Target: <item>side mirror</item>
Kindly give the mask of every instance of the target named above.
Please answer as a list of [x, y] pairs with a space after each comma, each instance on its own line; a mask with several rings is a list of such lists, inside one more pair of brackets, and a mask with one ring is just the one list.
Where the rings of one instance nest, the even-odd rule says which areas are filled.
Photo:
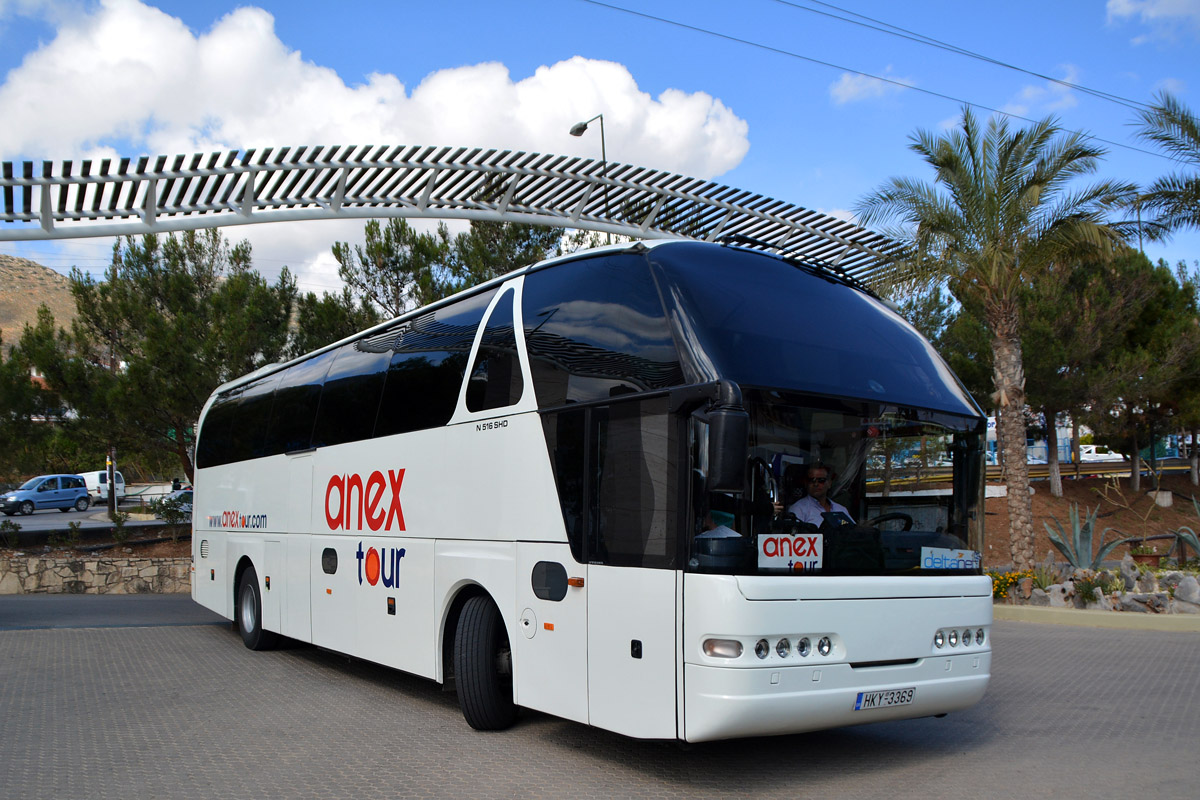
[[745, 490], [749, 423], [749, 416], [742, 408], [716, 408], [709, 412], [708, 468], [706, 490], [712, 492], [741, 493]]

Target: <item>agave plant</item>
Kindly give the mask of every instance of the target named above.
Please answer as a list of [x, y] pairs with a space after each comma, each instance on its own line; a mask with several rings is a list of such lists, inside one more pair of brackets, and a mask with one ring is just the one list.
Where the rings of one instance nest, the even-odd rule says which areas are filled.
[[[1182, 565], [1187, 561], [1186, 554], [1186, 548], [1190, 546], [1195, 554], [1200, 557], [1200, 538], [1194, 530], [1186, 526], [1182, 526], [1173, 532], [1177, 539], [1178, 543], [1178, 553], [1177, 564]], [[1200, 517], [1200, 504], [1193, 495], [1192, 497], [1193, 507], [1198, 517]]]
[[1072, 504], [1069, 511], [1069, 519], [1071, 527], [1071, 537], [1068, 541], [1066, 532], [1056, 518], [1052, 520], [1058, 530], [1057, 534], [1050, 527], [1049, 523], [1044, 523], [1051, 542], [1066, 558], [1072, 567], [1099, 570], [1102, 561], [1116, 548], [1137, 538], [1133, 537], [1119, 539], [1107, 544], [1103, 543], [1104, 536], [1112, 529], [1107, 527], [1100, 537], [1100, 547], [1093, 558], [1092, 553], [1095, 527], [1099, 506], [1089, 512], [1081, 522], [1078, 504]]

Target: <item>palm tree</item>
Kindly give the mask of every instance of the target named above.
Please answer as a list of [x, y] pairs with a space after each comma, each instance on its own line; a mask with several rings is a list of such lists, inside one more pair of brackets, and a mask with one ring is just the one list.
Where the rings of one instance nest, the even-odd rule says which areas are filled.
[[1158, 178], [1139, 199], [1139, 205], [1155, 214], [1159, 223], [1169, 229], [1190, 228], [1200, 229], [1200, 119], [1169, 93], [1164, 92], [1159, 94], [1149, 109], [1139, 112], [1141, 128], [1137, 134], [1139, 138], [1157, 145], [1175, 159], [1192, 168], [1192, 174], [1179, 173]]
[[1017, 569], [1029, 569], [1034, 563], [1032, 506], [1029, 489], [1024, 416], [1026, 401], [1021, 345], [1020, 288], [1053, 265], [1063, 268], [1078, 254], [1109, 252], [1120, 231], [1104, 222], [1104, 213], [1133, 191], [1133, 186], [1106, 181], [1078, 188], [1074, 179], [1093, 172], [1104, 151], [1090, 143], [1082, 133], [1065, 134], [1051, 117], [1022, 130], [1011, 130], [1006, 119], [993, 117], [983, 130], [970, 108], [964, 108], [960, 126], [942, 135], [920, 130], [911, 137], [911, 148], [935, 170], [934, 183], [895, 177], [859, 202], [857, 212], [864, 225], [880, 224], [905, 247], [891, 266], [889, 281], [910, 286], [945, 281], [956, 298], [977, 303], [983, 310], [993, 349], [994, 400], [998, 411], [998, 439], [1006, 467], [1011, 557]]

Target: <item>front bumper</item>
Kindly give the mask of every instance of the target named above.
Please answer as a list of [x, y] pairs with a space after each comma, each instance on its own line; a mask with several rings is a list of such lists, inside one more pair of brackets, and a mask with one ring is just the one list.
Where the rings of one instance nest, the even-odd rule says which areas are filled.
[[[967, 708], [982, 699], [990, 676], [991, 650], [987, 649], [954, 655], [930, 656], [910, 664], [855, 668], [846, 663], [788, 667], [729, 668], [684, 664], [685, 712], [684, 740], [695, 742], [741, 737], [785, 734], [889, 720], [936, 715]], [[855, 703], [859, 692], [915, 688], [912, 704], [855, 711]]]

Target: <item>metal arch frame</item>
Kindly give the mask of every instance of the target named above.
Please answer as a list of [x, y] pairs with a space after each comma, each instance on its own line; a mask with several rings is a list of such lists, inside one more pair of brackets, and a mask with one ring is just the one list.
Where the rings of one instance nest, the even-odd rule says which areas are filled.
[[203, 154], [112, 159], [82, 161], [77, 175], [72, 160], [63, 160], [56, 176], [53, 161], [44, 161], [37, 176], [32, 162], [3, 162], [0, 170], [0, 230], [0, 242], [137, 235], [279, 221], [403, 217], [518, 222], [622, 234], [637, 238], [686, 238], [711, 241], [730, 235], [751, 246], [789, 256], [871, 283], [898, 243], [834, 217], [725, 185], [643, 167], [568, 156], [479, 148], [395, 145], [391, 146], [302, 146]]

